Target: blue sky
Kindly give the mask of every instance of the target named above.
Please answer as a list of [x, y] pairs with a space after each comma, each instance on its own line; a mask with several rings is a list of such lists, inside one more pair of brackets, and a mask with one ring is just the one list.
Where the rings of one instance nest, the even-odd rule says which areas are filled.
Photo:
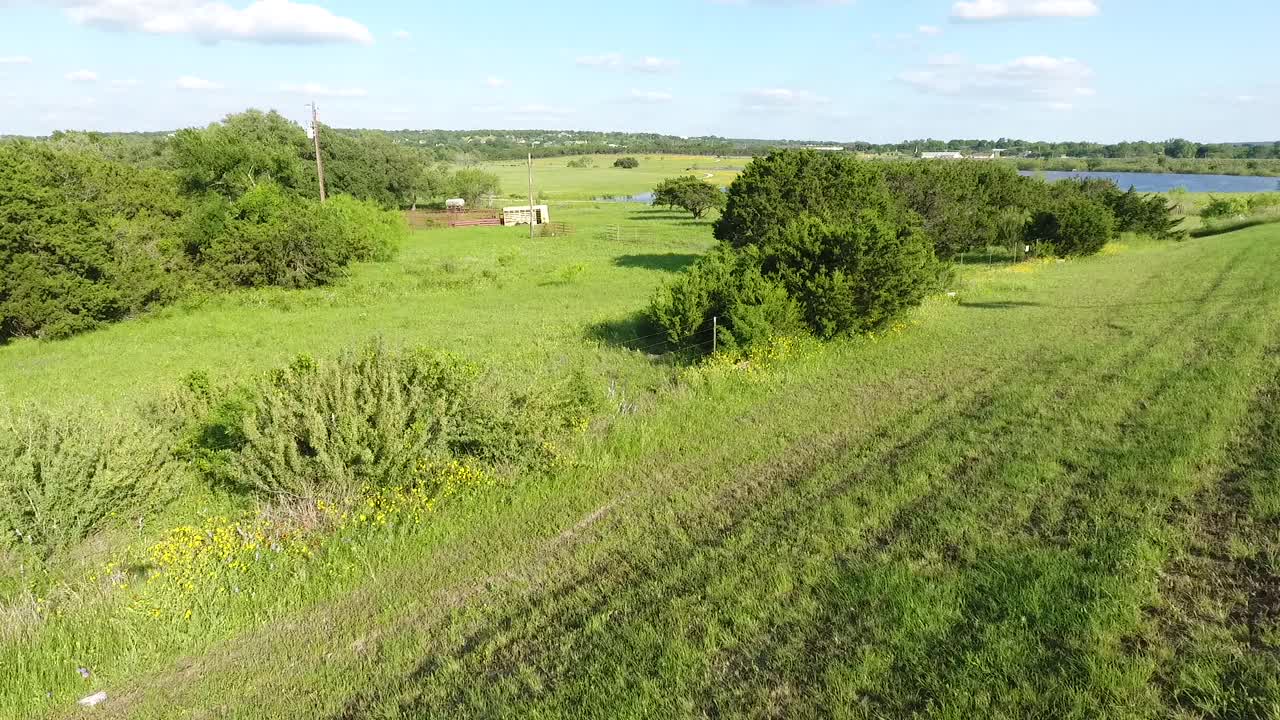
[[1277, 139], [1280, 96], [1274, 33], [1280, 25], [1280, 3], [1275, 0], [739, 0], [649, 0], [643, 3], [572, 0], [546, 3], [360, 2], [348, 0], [0, 0], [0, 133], [44, 134], [54, 129], [154, 130], [204, 124], [245, 107], [275, 108], [301, 122], [313, 97], [330, 125], [349, 127], [412, 128], [538, 128], [649, 131], [684, 135], [888, 141], [926, 137], [1008, 137], [1110, 141], [1181, 136], [1210, 141]]

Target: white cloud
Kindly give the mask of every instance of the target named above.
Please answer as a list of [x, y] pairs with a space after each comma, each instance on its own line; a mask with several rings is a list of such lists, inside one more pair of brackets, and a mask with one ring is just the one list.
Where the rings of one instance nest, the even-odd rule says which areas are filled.
[[411, 37], [411, 33], [407, 31], [402, 29], [403, 30], [397, 30], [391, 33], [392, 37], [398, 40], [406, 40]]
[[68, 80], [74, 82], [85, 82], [83, 83], [96, 82], [98, 79], [98, 74], [94, 71], [83, 69], [66, 73], [64, 77]]
[[955, 2], [952, 9], [952, 19], [968, 21], [984, 21], [1029, 18], [1093, 17], [1102, 12], [1097, 0], [966, 0]]
[[109, 84], [110, 89], [114, 91], [122, 91], [134, 88], [141, 85], [140, 81], [135, 78], [128, 78], [126, 79], [122, 79], [112, 80]]
[[373, 36], [366, 26], [352, 19], [339, 16], [317, 5], [287, 0], [257, 0], [240, 9], [224, 2], [197, 0], [63, 0], [67, 15], [75, 22], [111, 30], [168, 35], [189, 35], [206, 42], [229, 40], [264, 43], [315, 43], [348, 42], [372, 44]]
[[632, 64], [632, 68], [638, 71], [656, 73], [676, 71], [680, 65], [680, 61], [676, 60], [651, 56], [646, 56]]
[[576, 64], [582, 67], [586, 67], [615, 70], [624, 68], [624, 56], [620, 53], [606, 53], [601, 55], [581, 56], [576, 59]]
[[503, 88], [509, 86], [510, 84], [508, 80], [495, 76], [488, 76], [485, 81], [485, 85], [490, 88]]
[[27, 56], [5, 56], [0, 58], [0, 65], [6, 65], [31, 64], [33, 61], [31, 57]]
[[311, 97], [365, 97], [368, 93], [364, 88], [335, 88], [313, 82], [298, 84], [281, 84], [281, 91]]
[[651, 56], [643, 56], [631, 62], [621, 53], [611, 52], [597, 55], [579, 56], [575, 61], [578, 66], [603, 70], [616, 71], [630, 70], [638, 72], [653, 73], [673, 72], [680, 67], [680, 61], [674, 59]]
[[1093, 71], [1088, 65], [1076, 59], [1067, 57], [1027, 56], [1000, 64], [974, 64], [957, 55], [947, 55], [931, 59], [927, 66], [902, 73], [899, 79], [925, 93], [982, 100], [1005, 100], [1042, 103], [1055, 109], [1064, 109], [1076, 100], [1096, 95], [1096, 90], [1092, 87]]
[[923, 35], [930, 36], [937, 36], [942, 34], [943, 30], [939, 27], [931, 25], [922, 25], [918, 27], [918, 32]]
[[801, 109], [828, 104], [831, 100], [807, 90], [784, 88], [760, 88], [747, 91], [744, 95], [744, 102], [749, 110], [770, 110]]
[[651, 103], [662, 103], [671, 102], [674, 98], [672, 94], [668, 92], [658, 91], [648, 91], [636, 89], [632, 89], [627, 97], [634, 102]]
[[538, 103], [533, 103], [517, 107], [512, 112], [521, 115], [528, 115], [558, 117], [571, 114], [575, 112], [573, 109], [554, 106]]
[[223, 83], [212, 81], [194, 76], [186, 75], [178, 78], [175, 85], [179, 89], [186, 90], [205, 91], [220, 90], [226, 87]]

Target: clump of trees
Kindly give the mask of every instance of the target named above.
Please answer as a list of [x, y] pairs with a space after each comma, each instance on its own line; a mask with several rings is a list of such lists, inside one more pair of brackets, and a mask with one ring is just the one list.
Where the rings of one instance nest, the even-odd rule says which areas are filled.
[[634, 157], [625, 157], [617, 159], [613, 164], [613, 167], [624, 169], [633, 169], [639, 167], [639, 161]]
[[[950, 259], [995, 245], [1020, 249], [1034, 244], [1042, 255], [1083, 256], [1096, 253], [1118, 232], [1141, 233], [1166, 240], [1184, 237], [1173, 207], [1162, 197], [1120, 191], [1114, 183], [1097, 181], [1050, 183], [1020, 176], [1011, 168], [994, 163], [874, 163], [839, 154], [788, 149], [754, 160], [732, 185], [714, 234], [722, 244], [673, 282], [659, 290], [648, 305], [647, 316], [675, 347], [692, 345], [717, 322], [718, 341], [725, 348], [741, 347], [799, 331], [827, 338], [882, 329], [950, 280]], [[655, 191], [655, 205], [681, 206], [679, 189], [700, 182], [694, 177], [664, 181]]]
[[692, 214], [695, 219], [700, 219], [710, 210], [724, 208], [727, 202], [726, 195], [716, 186], [705, 182], [696, 176], [691, 175], [662, 180], [654, 189], [653, 205], [684, 209]]
[[403, 219], [381, 208], [404, 201], [413, 186], [411, 164], [392, 152], [368, 157], [338, 143], [331, 163], [333, 201], [323, 205], [315, 198], [317, 185], [310, 142], [302, 128], [273, 112], [247, 111], [201, 129], [183, 130], [170, 140], [162, 160], [139, 167], [97, 151], [91, 143], [21, 141], [0, 144], [0, 341], [17, 336], [60, 338], [147, 311], [191, 293], [234, 287], [276, 286], [300, 289], [333, 282], [351, 262], [389, 259], [407, 232]]
[[722, 318], [719, 337], [726, 347], [744, 346], [801, 329], [825, 338], [882, 328], [936, 287], [943, 271], [919, 217], [893, 195], [881, 168], [843, 156], [785, 150], [754, 161], [730, 188], [726, 207], [714, 230], [721, 247], [698, 263], [682, 277], [658, 291], [648, 307], [648, 315], [674, 345], [686, 344], [709, 327], [713, 316]]

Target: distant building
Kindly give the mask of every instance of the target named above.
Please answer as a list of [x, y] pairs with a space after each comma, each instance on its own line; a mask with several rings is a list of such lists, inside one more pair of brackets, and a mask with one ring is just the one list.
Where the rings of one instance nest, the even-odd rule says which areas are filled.
[[538, 225], [550, 222], [548, 206], [544, 205], [535, 205], [532, 214], [529, 206], [521, 206], [503, 207], [502, 212], [502, 224], [507, 226], [529, 224], [532, 216], [533, 224]]
[[921, 159], [933, 159], [956, 160], [965, 158], [961, 152], [921, 152]]

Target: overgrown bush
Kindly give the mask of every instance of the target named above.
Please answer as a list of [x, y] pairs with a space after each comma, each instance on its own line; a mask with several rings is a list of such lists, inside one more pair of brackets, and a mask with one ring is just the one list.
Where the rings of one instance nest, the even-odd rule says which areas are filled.
[[464, 457], [493, 465], [535, 466], [548, 460], [548, 441], [567, 426], [580, 422], [592, 400], [581, 382], [571, 383], [570, 392], [517, 395], [500, 390], [478, 367], [450, 355], [418, 350], [394, 351], [377, 342], [326, 363], [303, 356], [250, 386], [226, 391], [211, 389], [200, 381], [189, 382], [187, 390], [197, 397], [185, 405], [198, 413], [186, 426], [186, 453], [215, 481], [271, 498], [351, 498], [367, 486], [378, 487], [407, 480], [418, 462]]
[[1240, 217], [1248, 214], [1250, 210], [1248, 201], [1241, 198], [1217, 196], [1211, 196], [1210, 201], [1200, 212], [1201, 217], [1207, 220], [1216, 220]]
[[1079, 192], [1063, 192], [1050, 208], [1036, 213], [1027, 229], [1027, 244], [1050, 243], [1059, 256], [1085, 256], [1095, 254], [1101, 250], [1112, 237], [1114, 230], [1114, 217], [1106, 206]]
[[0, 414], [0, 544], [22, 545], [43, 558], [69, 548], [110, 524], [135, 520], [174, 496], [182, 471], [172, 459], [170, 435], [130, 418], [90, 413], [55, 414], [32, 405]]
[[1181, 227], [1182, 219], [1175, 217], [1176, 206], [1161, 195], [1156, 194], [1142, 195], [1132, 187], [1124, 193], [1113, 180], [1098, 178], [1063, 181], [1062, 187], [1079, 189], [1083, 195], [1107, 207], [1114, 217], [1114, 231], [1119, 232], [1132, 232], [1163, 240], [1185, 238], [1186, 232]]
[[359, 200], [349, 196], [339, 195], [328, 200], [321, 208], [323, 213], [329, 216], [342, 235], [338, 242], [346, 248], [350, 258], [356, 261], [390, 261], [410, 235], [407, 222], [401, 213], [384, 211], [372, 203]]
[[1044, 205], [1046, 194], [1045, 184], [1038, 180], [1020, 176], [1010, 165], [980, 161], [912, 161], [887, 163], [884, 170], [890, 190], [904, 205], [921, 216], [924, 229], [931, 239], [937, 256], [944, 259], [993, 246], [1009, 247], [1008, 218], [1030, 214]]
[[880, 168], [853, 159], [807, 151], [782, 151], [752, 162], [730, 189], [728, 206], [716, 226], [716, 236], [726, 244], [703, 259], [682, 277], [657, 292], [648, 309], [649, 319], [664, 330], [671, 343], [688, 343], [707, 330], [712, 316], [725, 318], [729, 344], [746, 346], [803, 328], [823, 338], [881, 328], [918, 303], [948, 275], [918, 217], [896, 201]]
[[625, 157], [617, 159], [613, 164], [613, 168], [632, 169], [639, 167], [639, 161], [633, 157]]
[[758, 258], [752, 251], [738, 252], [722, 247], [705, 256], [677, 279], [659, 289], [652, 298], [647, 310], [648, 320], [664, 331], [666, 340], [675, 348], [705, 349], [710, 344], [713, 318], [718, 318], [718, 342], [727, 349], [745, 348], [776, 337], [801, 333], [804, 329], [799, 306], [779, 283], [765, 278], [760, 271]]
[[60, 151], [34, 142], [0, 143], [0, 342], [12, 336], [63, 337], [129, 316], [180, 297], [188, 279], [177, 224], [187, 208], [171, 177], [160, 171], [140, 170], [86, 153]]
[[188, 249], [196, 265], [219, 285], [255, 287], [272, 285], [290, 288], [307, 288], [332, 282], [356, 256], [356, 243], [369, 239], [346, 225], [344, 216], [355, 209], [354, 203], [340, 203], [339, 209], [327, 213], [319, 203], [286, 192], [277, 184], [265, 182], [255, 186], [233, 201], [211, 195], [195, 214]]

